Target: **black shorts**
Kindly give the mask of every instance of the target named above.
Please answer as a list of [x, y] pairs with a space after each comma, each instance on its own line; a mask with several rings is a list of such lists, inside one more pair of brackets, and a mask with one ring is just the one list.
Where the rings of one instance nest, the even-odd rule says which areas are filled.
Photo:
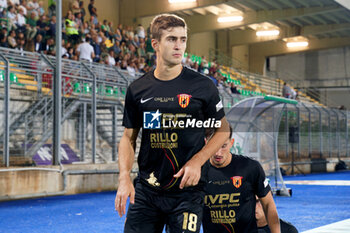
[[200, 232], [200, 227], [202, 219], [204, 200], [204, 191], [185, 191], [179, 194], [173, 195], [155, 192], [148, 187], [138, 182], [135, 186], [135, 204], [130, 204], [129, 207], [125, 224], [124, 233], [162, 233], [165, 224], [167, 233], [196, 233]]

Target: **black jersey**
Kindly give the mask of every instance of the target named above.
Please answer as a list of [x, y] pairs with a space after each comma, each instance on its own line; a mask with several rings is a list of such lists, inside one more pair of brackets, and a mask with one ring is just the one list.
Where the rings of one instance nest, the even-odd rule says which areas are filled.
[[[133, 82], [129, 87], [126, 95], [123, 125], [127, 128], [142, 128], [142, 137], [140, 151], [138, 156], [139, 174], [140, 182], [160, 191], [172, 190], [172, 192], [180, 191], [179, 186], [181, 179], [173, 177], [192, 156], [198, 152], [204, 145], [205, 127], [219, 127], [220, 120], [224, 117], [224, 110], [218, 94], [218, 91], [210, 79], [190, 69], [183, 67], [181, 74], [177, 77], [169, 81], [163, 81], [154, 77], [154, 71], [149, 72]], [[190, 189], [203, 188], [205, 181], [202, 176], [199, 186], [187, 188]]]
[[203, 221], [203, 228], [205, 233], [211, 233], [215, 232], [220, 233], [228, 232], [233, 233], [248, 233], [257, 232], [255, 213], [256, 200], [255, 195], [259, 197], [265, 197], [271, 189], [265, 177], [265, 174], [259, 162], [247, 157], [239, 155], [232, 155], [232, 160], [230, 164], [223, 168], [216, 168], [209, 163], [207, 191], [206, 191], [204, 212]]

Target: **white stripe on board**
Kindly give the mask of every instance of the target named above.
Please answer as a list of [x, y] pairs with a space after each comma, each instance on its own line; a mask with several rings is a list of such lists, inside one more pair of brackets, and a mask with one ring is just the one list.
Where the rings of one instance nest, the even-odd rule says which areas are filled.
[[327, 225], [310, 230], [302, 232], [303, 233], [349, 233], [350, 225], [350, 219], [346, 219], [346, 220], [341, 221]]
[[322, 185], [339, 186], [350, 186], [350, 180], [301, 180], [285, 181], [284, 179], [284, 183], [286, 184], [303, 185]]

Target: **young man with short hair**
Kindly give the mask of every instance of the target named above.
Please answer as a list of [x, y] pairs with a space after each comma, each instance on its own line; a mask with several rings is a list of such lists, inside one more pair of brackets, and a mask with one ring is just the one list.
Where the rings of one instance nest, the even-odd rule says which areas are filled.
[[[183, 233], [199, 232], [200, 228], [204, 202], [205, 170], [202, 166], [216, 150], [220, 148], [228, 134], [228, 124], [224, 116], [223, 107], [216, 88], [208, 78], [190, 69], [183, 67], [181, 63], [186, 48], [187, 36], [187, 26], [183, 19], [175, 15], [165, 14], [154, 17], [151, 24], [152, 44], [157, 56], [157, 65], [155, 69], [135, 81], [129, 86], [126, 96], [123, 123], [125, 129], [119, 145], [119, 185], [115, 201], [115, 207], [121, 217], [125, 213], [127, 197], [131, 197], [124, 232], [131, 233], [162, 233], [165, 224], [167, 232], [172, 233], [185, 232]], [[139, 172], [136, 182], [135, 189], [130, 177], [130, 173], [133, 163], [137, 136], [142, 126], [142, 133], [141, 147], [138, 158]], [[215, 127], [216, 131], [211, 142], [204, 146], [205, 127]]]
[[225, 142], [219, 150], [211, 156], [208, 162], [209, 166], [208, 171], [208, 181], [205, 199], [205, 203], [203, 219], [203, 227], [204, 233], [224, 232], [237, 233], [257, 233], [258, 229], [255, 217], [255, 210], [256, 200], [255, 196], [257, 196], [261, 202], [264, 212], [267, 217], [267, 221], [272, 233], [280, 233], [280, 228], [278, 216], [276, 208], [267, 179], [265, 178], [265, 174], [259, 162], [250, 158], [240, 155], [235, 155], [230, 153], [231, 148], [235, 139], [232, 139], [232, 129], [230, 126], [230, 135], [225, 137]]

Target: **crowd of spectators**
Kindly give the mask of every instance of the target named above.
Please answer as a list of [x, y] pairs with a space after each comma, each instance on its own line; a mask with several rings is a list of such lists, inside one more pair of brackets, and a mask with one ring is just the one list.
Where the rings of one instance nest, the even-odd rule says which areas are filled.
[[[90, 0], [86, 13], [83, 1], [70, 0], [69, 5], [69, 10], [62, 20], [62, 44], [61, 49], [62, 57], [66, 59], [81, 60], [100, 63], [121, 68], [126, 70], [132, 75], [147, 72], [155, 66], [156, 58], [151, 43], [150, 33], [140, 25], [136, 27], [120, 25], [114, 26], [113, 23], [105, 19], [101, 21], [94, 0]], [[0, 45], [2, 47], [17, 49], [23, 51], [38, 52], [50, 55], [56, 55], [56, 45], [55, 41], [56, 29], [55, 2], [51, 1], [47, 10], [43, 8], [43, 1], [33, 0], [0, 0], [0, 16], [1, 20]], [[233, 83], [226, 82], [226, 78], [220, 74], [218, 65], [211, 61], [210, 68], [204, 56], [200, 62], [193, 62], [188, 55], [183, 61], [183, 64], [204, 74], [208, 75], [219, 88], [226, 88], [234, 93], [239, 93]]]

